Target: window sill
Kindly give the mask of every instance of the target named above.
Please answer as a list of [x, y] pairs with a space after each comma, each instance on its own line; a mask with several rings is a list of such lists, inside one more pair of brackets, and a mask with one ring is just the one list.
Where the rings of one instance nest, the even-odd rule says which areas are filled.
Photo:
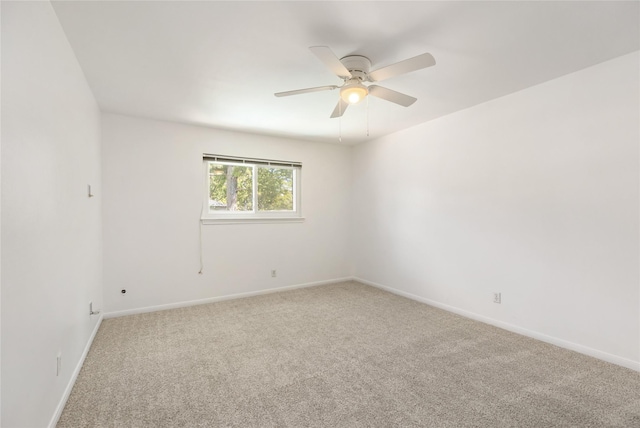
[[201, 218], [202, 225], [240, 224], [257, 224], [280, 223], [299, 223], [304, 222], [305, 218], [303, 217], [261, 217], [239, 218]]

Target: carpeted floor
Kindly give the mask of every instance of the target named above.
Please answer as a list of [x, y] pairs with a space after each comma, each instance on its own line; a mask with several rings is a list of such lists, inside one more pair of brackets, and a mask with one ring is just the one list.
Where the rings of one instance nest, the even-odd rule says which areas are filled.
[[355, 282], [346, 282], [223, 302], [105, 320], [101, 326], [57, 427], [375, 427], [640, 427], [640, 373], [483, 324]]

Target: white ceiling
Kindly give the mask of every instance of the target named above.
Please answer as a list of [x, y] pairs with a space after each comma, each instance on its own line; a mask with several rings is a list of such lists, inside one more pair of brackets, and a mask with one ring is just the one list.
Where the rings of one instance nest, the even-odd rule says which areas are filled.
[[[640, 2], [584, 1], [558, 2], [460, 2], [412, 1], [299, 2], [285, 1], [234, 2], [138, 1], [101, 2], [53, 1], [54, 8], [103, 111], [259, 133], [337, 143], [341, 132], [343, 144], [356, 143], [410, 127], [640, 49]], [[341, 80], [332, 74], [307, 48], [316, 45], [329, 45], [338, 57], [354, 54], [368, 56], [374, 69], [429, 51], [437, 60], [436, 66], [384, 81], [381, 85], [419, 98], [408, 109], [370, 96], [367, 123], [367, 103], [350, 107], [341, 120], [329, 118], [339, 96], [337, 91], [318, 92], [277, 99], [272, 93], [316, 86], [341, 84]]]

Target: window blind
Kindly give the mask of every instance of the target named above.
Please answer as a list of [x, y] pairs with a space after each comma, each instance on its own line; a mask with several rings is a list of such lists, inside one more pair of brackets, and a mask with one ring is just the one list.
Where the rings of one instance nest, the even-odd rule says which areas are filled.
[[303, 163], [299, 162], [277, 160], [261, 159], [253, 158], [237, 157], [222, 155], [207, 154], [203, 154], [203, 160], [209, 161], [220, 162], [229, 162], [240, 163], [255, 164], [273, 166], [283, 166], [297, 168], [301, 168]]

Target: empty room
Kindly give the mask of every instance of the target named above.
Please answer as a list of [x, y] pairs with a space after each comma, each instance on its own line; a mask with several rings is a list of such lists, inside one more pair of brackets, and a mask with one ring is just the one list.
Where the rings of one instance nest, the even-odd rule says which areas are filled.
[[4, 428], [161, 427], [640, 427], [640, 1], [7, 1], [0, 1], [1, 212], [0, 223], [0, 425]]

